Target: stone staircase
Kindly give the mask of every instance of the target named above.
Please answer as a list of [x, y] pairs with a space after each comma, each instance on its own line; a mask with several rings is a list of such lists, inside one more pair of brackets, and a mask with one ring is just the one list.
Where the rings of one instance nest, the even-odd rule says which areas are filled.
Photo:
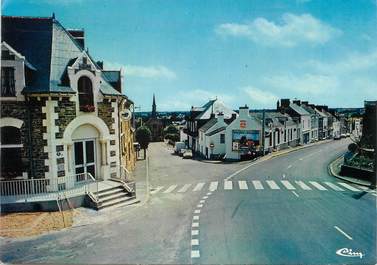
[[120, 182], [110, 180], [105, 183], [108, 185], [103, 185], [98, 191], [93, 193], [94, 197], [99, 199], [94, 204], [93, 209], [100, 210], [111, 207], [118, 207], [132, 204], [140, 202], [136, 198], [135, 192], [128, 192], [124, 185]]

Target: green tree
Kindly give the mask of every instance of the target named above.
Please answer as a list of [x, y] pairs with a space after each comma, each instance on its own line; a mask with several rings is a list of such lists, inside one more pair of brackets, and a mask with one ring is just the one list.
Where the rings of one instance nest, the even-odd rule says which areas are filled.
[[140, 126], [136, 131], [136, 139], [142, 149], [144, 149], [144, 160], [146, 157], [146, 150], [148, 147], [149, 143], [151, 140], [151, 132], [149, 128], [145, 126]]
[[174, 125], [171, 125], [167, 126], [164, 130], [164, 135], [172, 134], [176, 134], [179, 135], [179, 131]]

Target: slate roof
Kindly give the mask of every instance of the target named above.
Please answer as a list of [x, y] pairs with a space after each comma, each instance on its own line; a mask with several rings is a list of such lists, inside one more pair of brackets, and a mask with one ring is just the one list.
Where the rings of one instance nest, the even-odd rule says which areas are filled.
[[319, 110], [315, 108], [314, 109], [316, 112], [318, 114], [322, 117], [326, 118], [328, 116], [326, 114]]
[[[27, 58], [28, 62], [36, 69], [34, 81], [31, 85], [24, 88], [23, 93], [75, 93], [75, 91], [71, 88], [67, 79], [66, 72], [67, 66], [71, 66], [75, 59], [81, 55], [84, 50], [80, 45], [60, 23], [52, 17], [24, 17], [2, 16], [2, 29], [1, 38], [17, 51]], [[121, 95], [118, 91], [112, 89], [110, 84], [104, 79], [100, 87], [101, 92], [107, 95]], [[99, 69], [94, 60], [91, 61], [95, 64], [98, 70]]]
[[[284, 125], [284, 121], [287, 126], [293, 126], [298, 124], [287, 114], [285, 114], [278, 112], [265, 112], [265, 125], [270, 125], [268, 124], [272, 123], [274, 127], [280, 127]], [[261, 112], [257, 112], [255, 113], [250, 113], [250, 115], [254, 117], [258, 120], [262, 120], [263, 118], [263, 113]]]
[[226, 106], [225, 105], [224, 103], [216, 99], [215, 100], [211, 100], [201, 107], [202, 111], [195, 119], [210, 119], [212, 113], [218, 114], [219, 112], [223, 113], [224, 117], [224, 119], [228, 119], [232, 117], [232, 114], [236, 114], [236, 112], [235, 112]]
[[106, 70], [102, 71], [102, 74], [105, 79], [109, 82], [116, 82], [120, 81], [121, 77], [120, 71], [110, 70]]
[[309, 113], [313, 115], [316, 115], [317, 114], [315, 110], [311, 107], [304, 104], [302, 104], [301, 107]]
[[206, 136], [211, 136], [223, 131], [227, 129], [226, 128], [225, 126], [218, 128], [208, 133], [206, 133]]
[[204, 131], [205, 132], [209, 129], [214, 125], [217, 123], [217, 118], [213, 118], [211, 119], [201, 127], [199, 129], [200, 131]]
[[292, 103], [288, 106], [292, 109], [297, 113], [300, 115], [309, 115], [311, 114], [300, 106], [294, 103]]

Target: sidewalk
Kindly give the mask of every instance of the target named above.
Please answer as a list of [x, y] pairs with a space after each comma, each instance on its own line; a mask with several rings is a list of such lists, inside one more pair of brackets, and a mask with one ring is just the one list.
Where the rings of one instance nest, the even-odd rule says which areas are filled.
[[340, 157], [339, 157], [330, 163], [328, 167], [329, 174], [339, 179], [355, 184], [365, 186], [371, 187], [371, 182], [354, 178], [345, 176], [340, 176], [339, 173], [340, 172], [343, 158], [343, 156], [342, 156]]

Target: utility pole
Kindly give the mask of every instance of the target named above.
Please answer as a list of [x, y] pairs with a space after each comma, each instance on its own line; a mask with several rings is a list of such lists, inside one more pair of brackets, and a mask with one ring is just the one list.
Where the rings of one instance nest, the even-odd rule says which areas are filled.
[[263, 109], [262, 116], [262, 153], [264, 157], [265, 154], [265, 109]]

